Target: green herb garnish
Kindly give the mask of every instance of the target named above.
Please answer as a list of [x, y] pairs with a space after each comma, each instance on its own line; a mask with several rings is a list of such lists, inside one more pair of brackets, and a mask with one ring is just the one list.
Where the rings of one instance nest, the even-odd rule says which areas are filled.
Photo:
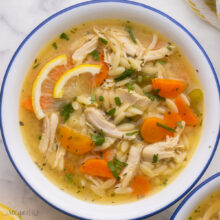
[[60, 39], [65, 39], [63, 40], [69, 41], [69, 38], [67, 34], [63, 32], [60, 36]]
[[118, 106], [121, 106], [121, 101], [119, 97], [115, 97], [114, 100], [115, 100], [115, 104]]
[[73, 101], [76, 101], [77, 100], [77, 96], [76, 95], [73, 99]]
[[72, 174], [66, 174], [65, 176], [68, 181], [70, 182], [74, 181], [72, 179]]
[[56, 51], [58, 47], [57, 46], [56, 42], [55, 41], [52, 45], [53, 46]]
[[35, 69], [41, 64], [39, 63], [35, 65], [34, 64], [33, 69]]
[[109, 42], [105, 39], [101, 37], [99, 37], [99, 40], [105, 45], [109, 44], [107, 43]]
[[128, 92], [131, 92], [129, 91], [134, 90], [134, 86], [130, 83], [127, 84]]
[[128, 68], [130, 69], [127, 69], [119, 76], [114, 79], [116, 83], [117, 82], [123, 80], [128, 77], [129, 77], [134, 73], [135, 73], [136, 70], [132, 68]]
[[155, 154], [154, 153], [152, 162], [155, 163], [158, 161], [158, 154]]
[[39, 136], [38, 139], [41, 140], [42, 138], [42, 136]]
[[183, 127], [181, 122], [179, 120], [177, 123], [178, 127], [182, 129]]
[[106, 113], [112, 117], [114, 116], [116, 110], [117, 109], [113, 108], [111, 109]]
[[103, 152], [100, 152], [100, 158], [103, 158]]
[[126, 133], [126, 136], [132, 136], [140, 132], [138, 131], [134, 131], [132, 132]]
[[165, 125], [158, 122], [157, 121], [157, 126], [161, 127], [171, 132], [175, 133], [176, 131], [176, 130]]
[[126, 24], [126, 29], [129, 34], [130, 37], [133, 42], [133, 43], [137, 44], [137, 42], [134, 36], [132, 31], [131, 26], [127, 25]]
[[120, 180], [120, 177], [118, 176], [123, 168], [127, 166], [128, 164], [124, 162], [119, 161], [115, 156], [113, 160], [114, 161], [109, 161], [108, 164], [108, 166], [112, 173], [114, 178], [117, 178], [115, 179]]
[[167, 46], [167, 49], [170, 51], [172, 51], [172, 48], [169, 46]]
[[95, 144], [97, 146], [101, 146], [105, 141], [104, 131], [103, 133], [102, 129], [99, 133], [95, 134], [90, 134], [92, 140]]
[[92, 94], [91, 97], [91, 104], [95, 104], [94, 103], [96, 100], [96, 94]]
[[99, 96], [99, 101], [103, 102], [104, 101], [104, 97], [103, 96]]
[[166, 179], [163, 181], [163, 185], [166, 186], [168, 181], [168, 179]]
[[65, 117], [64, 118], [64, 122], [68, 120], [70, 116], [70, 115], [74, 110], [71, 103], [70, 103], [66, 105], [65, 105], [62, 110], [61, 112], [61, 116]]
[[95, 61], [100, 61], [99, 57], [99, 53], [98, 50], [94, 50], [90, 53], [91, 57], [92, 55]]

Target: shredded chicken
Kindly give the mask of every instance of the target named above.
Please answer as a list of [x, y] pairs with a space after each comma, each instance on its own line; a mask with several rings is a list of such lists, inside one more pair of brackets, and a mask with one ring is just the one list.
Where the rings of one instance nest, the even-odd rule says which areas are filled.
[[135, 139], [136, 137], [136, 135], [135, 134], [131, 136], [126, 136], [126, 132], [119, 131], [116, 126], [112, 123], [107, 121], [101, 111], [95, 108], [91, 107], [90, 107], [85, 110], [86, 117], [89, 123], [91, 123], [96, 129], [101, 130], [105, 133], [104, 134], [110, 137], [117, 138], [123, 138], [129, 140]]
[[167, 44], [166, 46], [159, 48], [161, 49], [147, 51], [145, 55], [144, 56], [144, 62], [145, 62], [161, 59], [165, 57], [167, 55], [171, 55], [173, 52], [175, 47], [171, 45]]
[[176, 133], [178, 134], [174, 137], [171, 137], [167, 136], [166, 141], [160, 142], [159, 142], [145, 146], [142, 153], [143, 157], [146, 161], [152, 162], [154, 155], [156, 155], [158, 156], [158, 160], [175, 157], [175, 148], [177, 145], [179, 141], [180, 136], [183, 131], [185, 126], [185, 122], [183, 121], [180, 123], [182, 124], [182, 128], [178, 128]]
[[58, 150], [57, 150], [54, 163], [52, 164], [52, 168], [58, 168], [58, 170], [63, 170], [64, 168], [64, 157], [66, 153], [66, 151], [63, 147], [59, 145]]
[[98, 38], [97, 36], [93, 34], [89, 34], [84, 37], [84, 41], [82, 45], [78, 45], [80, 46], [73, 52], [72, 57], [73, 63], [77, 65], [81, 64], [89, 53], [90, 53], [97, 48], [98, 42]]
[[39, 145], [39, 148], [42, 153], [45, 153], [47, 150], [49, 146], [50, 136], [50, 123], [49, 118], [47, 115], [43, 120], [43, 124], [42, 131], [43, 129], [42, 133], [41, 138]]
[[143, 145], [139, 143], [132, 146], [131, 147], [129, 152], [129, 156], [127, 162], [128, 165], [124, 168], [121, 174], [120, 173], [121, 183], [120, 182], [119, 187], [126, 188], [129, 184], [135, 175], [139, 165], [141, 156], [141, 152], [143, 148]]

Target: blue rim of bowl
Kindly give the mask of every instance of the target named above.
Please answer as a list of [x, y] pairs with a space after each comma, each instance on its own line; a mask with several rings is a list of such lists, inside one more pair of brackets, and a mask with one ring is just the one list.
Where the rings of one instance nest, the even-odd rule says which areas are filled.
[[[32, 187], [26, 180], [20, 172], [17, 167], [12, 158], [8, 148], [4, 134], [4, 130], [2, 124], [2, 98], [4, 93], [4, 89], [5, 83], [11, 67], [17, 55], [23, 46], [34, 33], [43, 26], [51, 20], [56, 17], [64, 13], [77, 8], [93, 4], [106, 3], [114, 3], [127, 4], [137, 6], [154, 12], [162, 16], [172, 22], [185, 32], [194, 42], [199, 48], [205, 57], [211, 69], [216, 82], [216, 86], [218, 90], [219, 98], [220, 102], [220, 88], [218, 79], [214, 68], [207, 54], [203, 48], [193, 35], [182, 25], [174, 19], [165, 13], [150, 6], [140, 3], [134, 1], [122, 0], [91, 0], [93, 1], [88, 1], [73, 5], [62, 10], [54, 14], [46, 19], [31, 31], [18, 47], [16, 51], [12, 57], [10, 62], [7, 68], [2, 84], [0, 98], [0, 125], [3, 142], [8, 155], [10, 160], [17, 172], [23, 180], [35, 194], [48, 204], [54, 208], [58, 210], [67, 215], [80, 219], [87, 220], [87, 218], [80, 217], [66, 211], [54, 205], [50, 202], [44, 198], [34, 189]], [[172, 202], [165, 206], [149, 214], [139, 217], [132, 219], [137, 220], [149, 217], [154, 215], [166, 209], [178, 201], [190, 191], [199, 180], [202, 176], [208, 167], [214, 155], [219, 141], [220, 133], [220, 125], [219, 128], [217, 138], [211, 155], [206, 165], [202, 171], [196, 179], [191, 185], [188, 189]]]
[[219, 177], [220, 177], [220, 172], [218, 172], [207, 179], [200, 184], [187, 195], [174, 212], [173, 215], [172, 215], [170, 220], [174, 220], [175, 218], [181, 210], [182, 208], [193, 195], [198, 192], [201, 188], [205, 187], [208, 183]]

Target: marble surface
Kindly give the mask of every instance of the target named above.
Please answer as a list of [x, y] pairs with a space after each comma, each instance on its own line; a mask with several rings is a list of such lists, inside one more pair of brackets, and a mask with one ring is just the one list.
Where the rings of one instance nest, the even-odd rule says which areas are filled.
[[[24, 38], [33, 28], [50, 15], [64, 8], [81, 1], [77, 0], [64, 0], [66, 1], [56, 0], [0, 0], [0, 84], [1, 82], [6, 68], [14, 52], [20, 43]], [[0, 202], [5, 204], [20, 212], [24, 220], [35, 220], [39, 219], [44, 220], [67, 220], [74, 219], [59, 212], [48, 205], [35, 195], [25, 184], [18, 175], [10, 162], [1, 140], [0, 143]], [[205, 49], [210, 57], [219, 76], [220, 76], [220, 31], [207, 24], [198, 18], [189, 8], [184, 0], [135, 0], [150, 5], [165, 12], [184, 25], [187, 29], [193, 33]], [[200, 181], [219, 171], [219, 167], [220, 149], [218, 149], [212, 162], [205, 174]], [[168, 220], [178, 204], [176, 204], [168, 209], [153, 217], [149, 218], [151, 220]]]

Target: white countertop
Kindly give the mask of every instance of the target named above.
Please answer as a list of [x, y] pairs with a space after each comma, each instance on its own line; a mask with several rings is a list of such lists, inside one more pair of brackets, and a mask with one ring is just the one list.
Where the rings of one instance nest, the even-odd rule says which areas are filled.
[[[64, 8], [76, 3], [81, 2], [80, 0], [11, 0], [0, 0], [0, 84], [8, 64], [13, 54], [18, 46], [25, 37], [33, 28], [50, 15]], [[44, 202], [31, 191], [21, 179], [13, 167], [6, 153], [5, 149], [1, 140], [0, 141], [0, 203], [5, 204], [22, 213], [23, 220], [67, 220], [74, 219], [55, 210]], [[220, 30], [216, 29], [204, 22], [192, 12], [184, 0], [135, 0], [154, 7], [166, 13], [181, 23], [197, 38], [208, 54], [219, 77], [220, 75]], [[212, 162], [200, 182], [215, 173], [219, 171], [220, 148], [218, 149]], [[168, 209], [153, 217], [149, 218], [149, 220], [168, 220], [178, 204], [176, 204]]]

